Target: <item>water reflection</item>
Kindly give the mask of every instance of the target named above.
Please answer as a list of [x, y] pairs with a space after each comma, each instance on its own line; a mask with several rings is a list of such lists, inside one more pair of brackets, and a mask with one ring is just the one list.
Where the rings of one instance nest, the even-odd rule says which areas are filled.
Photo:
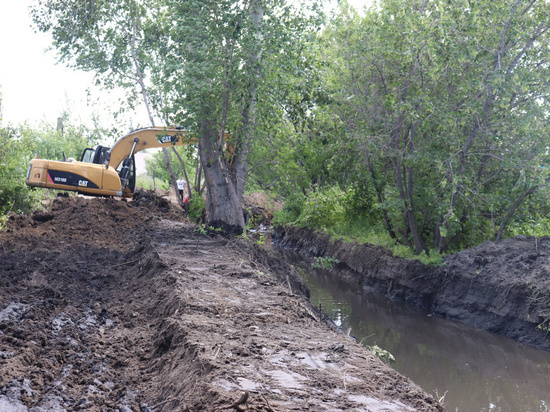
[[473, 328], [464, 324], [432, 316], [428, 312], [394, 303], [377, 295], [362, 291], [332, 277], [327, 271], [313, 270], [300, 263], [300, 257], [287, 250], [285, 254], [287, 259], [302, 267], [303, 277], [310, 288], [312, 303], [333, 319], [344, 331], [351, 327], [351, 333], [364, 345], [376, 345], [390, 352], [397, 359], [392, 365], [396, 370], [410, 378], [428, 392], [440, 396], [445, 395], [445, 404], [449, 411], [523, 411], [528, 412], [550, 411], [550, 352], [542, 351], [515, 342], [510, 339]]

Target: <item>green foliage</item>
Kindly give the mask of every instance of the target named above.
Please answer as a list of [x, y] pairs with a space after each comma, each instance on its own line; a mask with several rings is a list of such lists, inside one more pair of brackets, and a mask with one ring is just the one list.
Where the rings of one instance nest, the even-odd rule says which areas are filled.
[[295, 195], [287, 197], [284, 203], [282, 210], [275, 212], [273, 220], [274, 224], [282, 226], [286, 224], [292, 224], [298, 220], [302, 213], [304, 206], [304, 197], [299, 194], [295, 194]]
[[259, 236], [258, 241], [257, 239], [257, 244], [262, 245], [264, 245], [266, 240], [266, 238], [265, 234], [261, 233]]
[[437, 266], [442, 264], [443, 262], [444, 255], [437, 251], [433, 249], [429, 251], [429, 254], [424, 251], [419, 254], [414, 253], [410, 248], [404, 245], [394, 245], [388, 248], [392, 251], [394, 256], [401, 257], [407, 259], [413, 259], [418, 260], [424, 264], [430, 266]]
[[154, 180], [156, 185], [158, 184], [160, 188], [166, 190], [170, 187], [171, 183], [171, 178], [167, 169], [165, 165], [165, 160], [162, 151], [157, 151], [152, 156], [145, 159], [146, 171], [147, 176]]
[[138, 188], [142, 188], [148, 190], [155, 190], [157, 184], [153, 177], [150, 176], [145, 174], [138, 174], [136, 177], [136, 187]]
[[275, 214], [275, 223], [283, 225], [288, 223], [320, 230], [342, 234], [346, 233], [351, 234], [356, 238], [365, 234], [365, 230], [376, 222], [377, 212], [372, 209], [372, 202], [368, 191], [364, 191], [354, 185], [345, 190], [341, 190], [337, 187], [332, 186], [317, 188], [308, 192], [306, 196], [296, 195], [287, 199], [281, 211]]
[[31, 146], [36, 154], [42, 158], [54, 160], [61, 160], [64, 154], [67, 158], [71, 157], [79, 161], [85, 148], [95, 146], [100, 140], [105, 138], [105, 131], [98, 129], [90, 129], [81, 124], [74, 124], [66, 122], [62, 130], [54, 129], [51, 125], [45, 124], [41, 124], [39, 130], [27, 130], [33, 140], [34, 144]]
[[530, 220], [522, 222], [514, 222], [510, 224], [506, 233], [510, 237], [519, 235], [539, 237], [546, 236], [550, 235], [550, 220], [546, 217], [540, 217], [540, 220]]
[[193, 198], [188, 201], [189, 207], [188, 218], [192, 221], [196, 223], [204, 223], [205, 206], [205, 202], [203, 198], [198, 196], [194, 196]]
[[205, 224], [201, 224], [193, 231], [195, 232], [202, 235], [212, 234], [216, 234], [221, 233], [223, 229], [218, 227], [208, 226]]
[[300, 226], [305, 226], [324, 230], [330, 227], [339, 226], [345, 217], [343, 204], [344, 194], [336, 187], [329, 187], [311, 191], [305, 199], [302, 212], [295, 223]]
[[388, 351], [383, 349], [376, 345], [371, 345], [373, 346], [366, 346], [369, 350], [373, 352], [375, 356], [376, 356], [383, 361], [389, 364], [390, 363], [395, 362], [395, 357]]
[[549, 198], [550, 192], [544, 187], [542, 187], [526, 200], [521, 211], [516, 213], [504, 232], [506, 238], [518, 235], [541, 237], [550, 235], [550, 203]]
[[[346, 146], [355, 156], [348, 156], [346, 165], [353, 169], [363, 164], [363, 179], [354, 178], [356, 182], [371, 182], [362, 217], [383, 219], [385, 229], [401, 244], [418, 254], [432, 250], [447, 251], [471, 246], [494, 237], [495, 230], [516, 200], [545, 179], [539, 167], [547, 162], [547, 142], [539, 137], [549, 134], [548, 117], [550, 74], [538, 68], [550, 58], [549, 31], [542, 30], [550, 9], [548, 2], [535, 1], [519, 13], [512, 4], [504, 2], [478, 1], [473, 8], [467, 0], [451, 3], [439, 0], [424, 3], [387, 0], [360, 16], [344, 6], [323, 34], [326, 53], [325, 87], [331, 95], [332, 105], [323, 107], [346, 124], [345, 133], [354, 143]], [[545, 207], [541, 206], [537, 212], [533, 207], [527, 214], [538, 216]], [[525, 222], [526, 218], [518, 217], [514, 221]], [[523, 204], [521, 212], [532, 206]]]
[[208, 234], [208, 231], [206, 226], [204, 225], [199, 225], [195, 230], [195, 232], [201, 235], [205, 235]]
[[395, 246], [395, 239], [392, 239], [384, 228], [380, 225], [370, 226], [364, 224], [360, 221], [355, 223], [351, 222], [347, 222], [347, 224], [342, 227], [340, 231], [328, 231], [335, 239], [342, 239], [349, 242], [355, 241], [360, 244], [368, 243], [369, 244], [385, 247], [390, 249]]
[[29, 190], [25, 184], [25, 180], [28, 163], [31, 157], [31, 154], [27, 144], [28, 142], [27, 136], [21, 135], [17, 129], [6, 128], [0, 130], [0, 217], [5, 216], [8, 212], [21, 213], [30, 211], [35, 205], [37, 201], [37, 194]]
[[330, 257], [314, 257], [312, 265], [312, 268], [329, 270], [333, 268], [333, 266], [341, 262], [338, 259]]
[[[351, 242], [366, 243], [385, 247], [391, 250], [394, 255], [407, 259], [416, 259], [427, 265], [441, 265], [444, 255], [435, 249], [417, 254], [408, 246], [396, 243], [396, 239], [392, 239], [380, 223], [371, 223], [373, 214], [379, 216], [369, 207], [363, 206], [370, 205], [370, 201], [365, 201], [363, 197], [359, 195], [357, 188], [351, 188], [344, 192], [330, 188], [325, 190], [319, 190], [307, 197], [294, 197], [286, 201], [281, 211], [275, 214], [275, 224], [282, 225], [288, 224], [305, 226], [328, 233], [336, 239], [341, 239]], [[323, 258], [316, 259], [314, 263], [315, 267], [324, 267]], [[336, 260], [327, 264], [339, 263]]]
[[282, 211], [276, 215], [276, 222], [280, 224], [291, 223], [297, 225], [323, 230], [338, 228], [355, 219], [361, 212], [361, 208], [357, 208], [354, 203], [357, 199], [357, 192], [353, 187], [345, 192], [334, 186], [315, 188], [309, 192], [307, 196], [296, 196], [286, 201]]

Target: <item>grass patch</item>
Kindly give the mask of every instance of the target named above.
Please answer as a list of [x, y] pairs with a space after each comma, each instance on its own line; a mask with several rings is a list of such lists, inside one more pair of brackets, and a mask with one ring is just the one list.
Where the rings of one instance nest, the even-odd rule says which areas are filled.
[[154, 178], [148, 175], [144, 174], [140, 174], [136, 176], [136, 187], [138, 187], [147, 190], [151, 190], [153, 191], [157, 189], [162, 189], [166, 190], [168, 187], [162, 180]]
[[445, 255], [440, 253], [436, 250], [430, 250], [429, 253], [423, 252], [419, 255], [405, 245], [397, 244], [382, 227], [378, 226], [370, 227], [366, 227], [356, 224], [352, 225], [348, 224], [337, 228], [332, 228], [326, 231], [334, 241], [341, 239], [346, 242], [350, 243], [355, 242], [359, 244], [369, 244], [383, 247], [390, 250], [394, 256], [409, 259], [417, 260], [426, 265], [432, 266], [441, 265]]

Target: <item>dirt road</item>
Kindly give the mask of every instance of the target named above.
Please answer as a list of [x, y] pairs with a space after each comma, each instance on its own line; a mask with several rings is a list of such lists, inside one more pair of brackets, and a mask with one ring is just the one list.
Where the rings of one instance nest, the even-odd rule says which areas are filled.
[[0, 233], [0, 411], [15, 411], [243, 411], [438, 411], [444, 408], [412, 382], [394, 371], [357, 343], [322, 323], [307, 299], [307, 289], [292, 269], [252, 242], [197, 232], [197, 227], [186, 221], [172, 204], [149, 194], [130, 202], [111, 199], [57, 198], [49, 211], [29, 216], [13, 216], [8, 223], [9, 230]]

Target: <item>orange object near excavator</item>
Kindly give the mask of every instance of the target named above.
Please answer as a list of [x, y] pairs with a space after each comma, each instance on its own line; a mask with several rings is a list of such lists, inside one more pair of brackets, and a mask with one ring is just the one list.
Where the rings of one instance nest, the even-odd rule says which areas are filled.
[[135, 186], [135, 178], [136, 174], [134, 154], [139, 151], [151, 148], [178, 146], [199, 143], [195, 138], [187, 136], [181, 127], [171, 128], [152, 127], [133, 131], [116, 142], [111, 148], [103, 146], [85, 149], [79, 162], [71, 158], [58, 161], [40, 159], [38, 156], [30, 162], [25, 183], [30, 186], [69, 191], [75, 191], [85, 195], [132, 197]]

